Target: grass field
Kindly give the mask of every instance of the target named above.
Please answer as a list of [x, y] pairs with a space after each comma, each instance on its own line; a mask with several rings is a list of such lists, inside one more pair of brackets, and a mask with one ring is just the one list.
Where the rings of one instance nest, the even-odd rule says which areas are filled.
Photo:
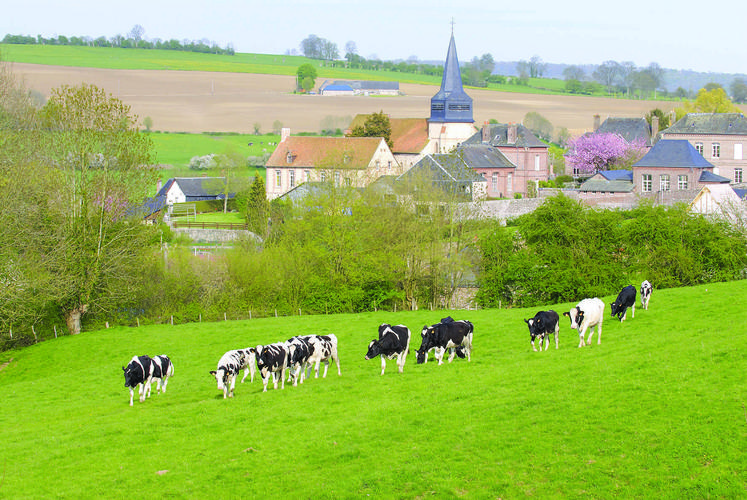
[[[111, 329], [51, 340], [20, 351], [0, 353], [0, 442], [0, 498], [124, 498], [136, 491], [145, 498], [525, 498], [743, 498], [747, 497], [747, 431], [744, 334], [747, 327], [747, 309], [734, 306], [735, 298], [747, 296], [747, 281], [654, 291], [650, 308], [621, 324], [606, 315], [601, 343], [581, 349], [565, 317], [561, 324], [560, 350], [532, 353], [524, 320], [536, 310], [425, 311], [324, 316], [302, 316], [168, 326]], [[312, 333], [333, 333], [338, 335], [342, 377], [332, 367], [326, 379], [313, 379], [300, 386], [261, 392], [261, 381], [238, 385], [234, 399], [224, 400], [209, 372], [225, 351]], [[366, 347], [381, 322], [404, 323], [413, 330], [413, 348], [419, 346], [420, 327], [448, 315], [475, 323], [473, 362], [416, 365], [412, 353], [401, 375], [391, 360], [382, 378], [379, 360], [364, 361]], [[130, 407], [121, 368], [133, 355], [168, 353], [177, 367], [166, 392]], [[567, 311], [569, 303], [553, 308]]]

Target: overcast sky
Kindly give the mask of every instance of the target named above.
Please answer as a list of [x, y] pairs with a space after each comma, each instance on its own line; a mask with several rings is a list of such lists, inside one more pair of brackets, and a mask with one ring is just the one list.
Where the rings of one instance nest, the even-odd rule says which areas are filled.
[[712, 0], [708, 2], [631, 0], [617, 2], [568, 0], [501, 1], [379, 0], [360, 2], [353, 0], [147, 0], [108, 1], [104, 0], [26, 0], [6, 3], [0, 17], [0, 38], [6, 34], [85, 36], [110, 38], [118, 34], [126, 35], [136, 23], [144, 27], [146, 39], [209, 40], [222, 47], [231, 44], [237, 52], [282, 54], [291, 49], [299, 50], [301, 41], [311, 33], [336, 43], [342, 56], [347, 41], [354, 41], [360, 55], [367, 58], [375, 55], [384, 60], [407, 59], [414, 56], [421, 60], [443, 60], [448, 46], [452, 17], [459, 60], [466, 61], [489, 52], [496, 61], [527, 60], [537, 54], [545, 63], [598, 64], [606, 60], [631, 61], [641, 68], [654, 61], [664, 68], [731, 73], [747, 73], [747, 4], [737, 0]]

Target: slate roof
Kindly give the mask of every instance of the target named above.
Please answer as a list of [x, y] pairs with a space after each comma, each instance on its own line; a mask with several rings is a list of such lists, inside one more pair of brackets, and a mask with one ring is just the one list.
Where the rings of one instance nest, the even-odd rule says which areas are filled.
[[598, 171], [597, 173], [609, 181], [614, 181], [621, 180], [633, 182], [633, 174], [632, 170], [609, 170], [607, 171]]
[[735, 188], [733, 188], [734, 191], [739, 198], [743, 200], [747, 199], [747, 189]]
[[[393, 145], [391, 149], [393, 153], [420, 154], [429, 142], [428, 127], [427, 119], [423, 118], [393, 118], [389, 117], [391, 130], [391, 138]], [[353, 119], [349, 127], [351, 129], [357, 126], [364, 126], [365, 121], [372, 115], [369, 114], [358, 114]]]
[[695, 134], [732, 135], [747, 135], [747, 120], [742, 113], [689, 113], [668, 128], [663, 131], [663, 134]]
[[710, 171], [704, 170], [701, 174], [699, 178], [699, 183], [712, 183], [727, 184], [731, 182], [730, 179], [716, 174]]
[[157, 194], [157, 196], [167, 194], [175, 182], [185, 195], [188, 201], [210, 200], [218, 198], [222, 199], [219, 183], [225, 182], [225, 177], [196, 177], [192, 178], [173, 178], [168, 180]]
[[474, 171], [459, 154], [434, 154], [425, 156], [410, 169], [398, 177], [397, 181], [417, 180], [418, 176], [422, 176], [435, 182], [441, 182], [463, 184], [477, 182], [485, 182], [485, 179]]
[[643, 118], [623, 118], [611, 117], [606, 119], [595, 133], [614, 133], [620, 135], [624, 140], [630, 144], [636, 141], [640, 141], [649, 146], [653, 145], [650, 128], [647, 121]]
[[[537, 147], [548, 148], [548, 146], [540, 140], [528, 129], [523, 125], [517, 123], [517, 136], [515, 144], [508, 144], [508, 132], [509, 124], [487, 124], [482, 127], [489, 127], [489, 135], [490, 139], [488, 143], [493, 146], [500, 147], [510, 146], [513, 147]], [[463, 142], [463, 144], [482, 144], [482, 129]]]
[[336, 80], [329, 84], [323, 84], [320, 90], [329, 90], [329, 86], [335, 86], [342, 85], [347, 86], [354, 90], [399, 90], [399, 81], [376, 81], [354, 80]]
[[584, 192], [632, 192], [634, 189], [634, 185], [632, 181], [620, 179], [614, 180], [608, 180], [590, 179], [586, 181], [579, 187], [579, 191]]
[[457, 153], [468, 166], [473, 169], [478, 168], [515, 168], [515, 166], [501, 151], [493, 146], [486, 144], [466, 145], [462, 144], [457, 150]]
[[[279, 144], [266, 163], [266, 168], [279, 167], [328, 167], [343, 166], [350, 168], [363, 169], [367, 168], [383, 139], [374, 137], [316, 137], [292, 136], [287, 138]], [[292, 161], [288, 162], [289, 154]]]
[[463, 89], [454, 37], [452, 33], [445, 62], [440, 90], [431, 98], [431, 109], [430, 122], [474, 122], [472, 110], [472, 99]]
[[633, 167], [674, 167], [697, 168], [703, 168], [714, 167], [711, 163], [704, 159], [702, 155], [686, 140], [662, 139], [655, 144]]

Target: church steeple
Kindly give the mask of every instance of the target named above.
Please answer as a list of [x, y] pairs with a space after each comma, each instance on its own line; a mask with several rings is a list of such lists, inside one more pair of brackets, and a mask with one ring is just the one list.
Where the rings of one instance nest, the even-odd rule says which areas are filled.
[[472, 108], [472, 100], [463, 89], [452, 26], [452, 32], [442, 78], [441, 87], [438, 93], [432, 97], [430, 122], [461, 122], [474, 123]]

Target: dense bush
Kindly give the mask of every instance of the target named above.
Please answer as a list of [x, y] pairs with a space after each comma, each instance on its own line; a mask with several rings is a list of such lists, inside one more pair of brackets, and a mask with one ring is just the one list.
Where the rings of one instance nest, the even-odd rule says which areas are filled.
[[647, 279], [657, 288], [685, 286], [743, 278], [747, 267], [747, 239], [730, 224], [690, 213], [685, 205], [671, 207], [643, 205], [631, 211], [594, 210], [561, 195], [549, 199], [533, 213], [523, 216], [510, 227], [493, 226], [481, 237], [482, 267], [478, 300], [483, 306], [512, 305], [523, 307], [578, 300], [587, 297], [615, 294], [625, 285]]

